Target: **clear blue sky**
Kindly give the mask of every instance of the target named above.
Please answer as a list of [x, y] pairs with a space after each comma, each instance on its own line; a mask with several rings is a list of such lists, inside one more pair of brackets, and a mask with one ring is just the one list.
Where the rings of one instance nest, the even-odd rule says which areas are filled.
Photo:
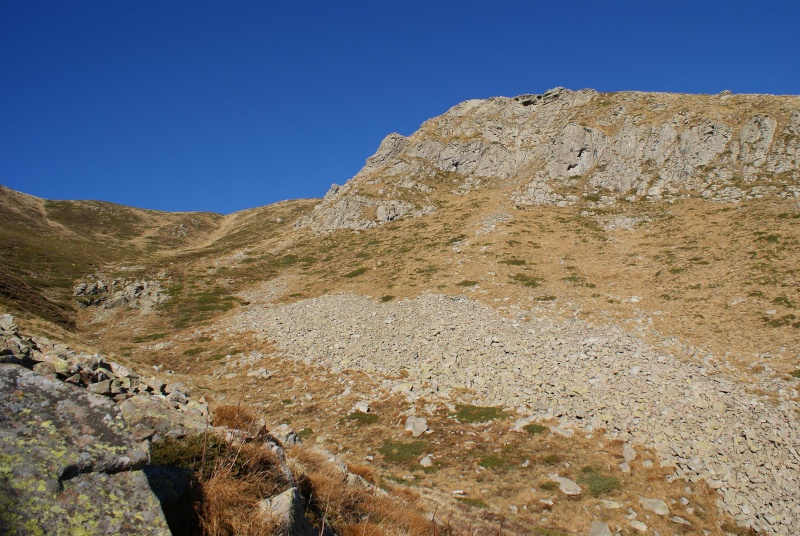
[[466, 99], [542, 92], [552, 87], [715, 93], [727, 88], [735, 92], [800, 94], [800, 1], [552, 1], [542, 2], [346, 1], [88, 1], [0, 0], [0, 184], [49, 199], [96, 199], [161, 210], [205, 210], [226, 213], [290, 198], [322, 196], [332, 182], [342, 183], [357, 172], [385, 135], [394, 131], [409, 135], [425, 120]]

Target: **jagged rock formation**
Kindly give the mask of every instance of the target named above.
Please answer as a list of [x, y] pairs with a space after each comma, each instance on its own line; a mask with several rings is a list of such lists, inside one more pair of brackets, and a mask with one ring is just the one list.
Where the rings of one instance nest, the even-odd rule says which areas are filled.
[[631, 92], [605, 94], [590, 90], [571, 91], [558, 87], [543, 94], [466, 101], [422, 125], [419, 130], [407, 138], [396, 133], [388, 135], [361, 171], [343, 186], [334, 185], [314, 211], [297, 222], [297, 227], [309, 227], [318, 232], [340, 228], [369, 228], [403, 216], [417, 216], [434, 211], [440, 194], [462, 194], [489, 184], [503, 190], [510, 206], [522, 207], [534, 205], [571, 205], [581, 200], [603, 204], [644, 199], [653, 201], [692, 196], [723, 202], [736, 202], [769, 195], [800, 199], [800, 97], [731, 94], [701, 95]]
[[121, 281], [98, 278], [98, 279], [79, 283], [73, 290], [75, 296], [84, 297], [79, 305], [83, 307], [92, 306], [101, 306], [107, 309], [125, 306], [134, 309], [138, 309], [144, 313], [150, 312], [157, 306], [169, 299], [168, 293], [163, 290], [159, 282], [150, 280]]

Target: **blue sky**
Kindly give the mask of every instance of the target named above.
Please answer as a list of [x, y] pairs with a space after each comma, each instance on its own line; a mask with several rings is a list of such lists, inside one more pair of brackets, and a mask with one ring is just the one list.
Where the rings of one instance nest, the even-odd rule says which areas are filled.
[[0, 1], [0, 184], [49, 199], [95, 199], [160, 210], [204, 210], [225, 213], [292, 198], [321, 197], [333, 182], [342, 183], [356, 173], [388, 132], [412, 133], [423, 122], [465, 99], [542, 92], [552, 87], [715, 93], [727, 88], [737, 93], [800, 94], [800, 2], [642, 1], [459, 2], [429, 1], [184, 2], [176, 1]]

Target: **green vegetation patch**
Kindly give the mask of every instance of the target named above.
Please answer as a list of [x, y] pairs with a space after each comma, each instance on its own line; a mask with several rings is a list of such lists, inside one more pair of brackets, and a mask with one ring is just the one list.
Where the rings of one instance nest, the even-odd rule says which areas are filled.
[[488, 508], [489, 506], [488, 504], [480, 500], [475, 498], [461, 497], [455, 497], [460, 502], [475, 508]]
[[549, 430], [549, 428], [545, 426], [536, 423], [532, 423], [527, 425], [522, 428], [531, 435], [541, 434]]
[[498, 261], [498, 263], [513, 266], [522, 266], [527, 264], [525, 260], [519, 259], [506, 259]]
[[360, 411], [356, 411], [349, 414], [341, 420], [344, 421], [352, 421], [356, 422], [360, 424], [373, 424], [377, 422], [379, 418], [377, 414], [371, 412], [369, 413], [365, 413]]
[[501, 457], [493, 455], [482, 455], [480, 460], [479, 465], [487, 469], [503, 469], [509, 465], [507, 460]]
[[788, 314], [780, 317], [774, 318], [767, 316], [763, 316], [762, 319], [768, 326], [777, 328], [786, 326], [792, 324], [798, 318], [793, 314]]
[[533, 533], [537, 536], [569, 536], [569, 533], [554, 529], [544, 528], [536, 528]]
[[562, 459], [561, 455], [555, 454], [548, 454], [541, 458], [541, 462], [547, 465], [553, 465], [561, 463]]
[[763, 234], [756, 232], [757, 235], [761, 234], [761, 236], [757, 236], [757, 240], [764, 241], [768, 243], [777, 244], [780, 240], [780, 235], [774, 234]]
[[380, 298], [380, 302], [385, 303], [391, 301], [396, 297], [392, 295], [385, 295]]
[[507, 417], [507, 414], [502, 411], [502, 408], [498, 407], [478, 406], [466, 404], [457, 404], [455, 416], [458, 421], [462, 423], [471, 423], [486, 422]]
[[540, 286], [543, 281], [541, 278], [525, 275], [527, 274], [518, 273], [509, 278], [513, 281], [521, 284], [527, 287], [536, 288]]
[[451, 237], [448, 241], [450, 244], [454, 244], [458, 242], [462, 241], [467, 238], [467, 236], [463, 234], [459, 234], [459, 235]]
[[354, 278], [363, 274], [368, 270], [366, 267], [360, 267], [356, 269], [343, 275], [343, 277], [350, 278]]
[[578, 480], [588, 486], [590, 494], [594, 497], [609, 493], [615, 490], [620, 489], [621, 485], [619, 480], [615, 477], [603, 474], [595, 468], [591, 466], [586, 466], [581, 469], [583, 476]]
[[168, 437], [153, 442], [150, 449], [151, 464], [158, 466], [167, 466], [184, 468], [200, 474], [202, 478], [210, 477], [219, 460], [225, 456], [229, 447], [222, 439], [213, 434], [192, 434], [179, 439]]
[[205, 350], [202, 348], [198, 347], [196, 348], [192, 348], [187, 350], [183, 352], [183, 355], [188, 356], [194, 356], [199, 354], [203, 352]]
[[800, 379], [800, 369], [797, 369], [789, 373], [790, 376]]
[[156, 333], [148, 335], [135, 337], [131, 341], [137, 343], [141, 343], [153, 341], [164, 338], [169, 334], [166, 333]]
[[409, 461], [421, 456], [424, 452], [428, 444], [428, 441], [418, 441], [404, 442], [400, 441], [386, 440], [379, 451], [384, 457], [387, 462], [392, 463], [400, 463]]
[[398, 476], [390, 474], [385, 474], [383, 478], [392, 482], [406, 486], [411, 486], [415, 485], [414, 482], [408, 480]]
[[464, 280], [456, 284], [457, 286], [466, 287], [478, 285], [479, 283], [478, 281], [470, 280]]
[[788, 308], [795, 308], [794, 304], [790, 301], [788, 297], [784, 295], [772, 299], [772, 304], [780, 305], [784, 306]]

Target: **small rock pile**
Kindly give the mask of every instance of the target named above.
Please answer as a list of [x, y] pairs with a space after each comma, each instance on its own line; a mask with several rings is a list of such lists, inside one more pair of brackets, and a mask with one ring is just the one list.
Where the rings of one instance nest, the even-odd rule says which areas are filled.
[[179, 437], [194, 432], [202, 432], [208, 428], [208, 406], [204, 399], [196, 400], [189, 397], [190, 389], [180, 383], [172, 383], [153, 376], [139, 375], [119, 363], [108, 361], [98, 354], [89, 354], [75, 351], [64, 345], [44, 338], [20, 336], [12, 315], [0, 315], [0, 362], [19, 364], [41, 375], [85, 388], [92, 393], [109, 397], [118, 404], [137, 441], [154, 440], [164, 436]]

